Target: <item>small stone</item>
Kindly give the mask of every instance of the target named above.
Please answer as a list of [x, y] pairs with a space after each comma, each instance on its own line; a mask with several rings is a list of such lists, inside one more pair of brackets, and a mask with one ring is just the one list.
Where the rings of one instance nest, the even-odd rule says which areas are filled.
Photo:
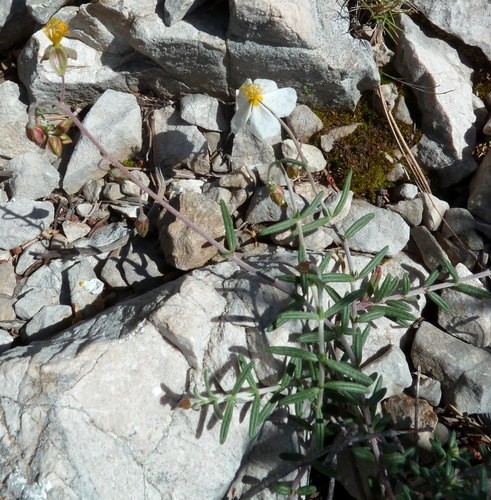
[[138, 205], [134, 205], [124, 204], [122, 205], [110, 204], [111, 210], [126, 217], [130, 219], [137, 219], [138, 215], [139, 209]]
[[44, 201], [34, 201], [26, 199], [21, 199], [14, 201], [10, 201], [6, 203], [0, 203], [0, 248], [8, 250], [12, 249], [26, 242], [35, 238], [51, 225], [54, 219], [54, 208], [52, 203]]
[[13, 172], [13, 177], [8, 180], [7, 184], [11, 197], [16, 198], [25, 198], [33, 200], [49, 196], [53, 190], [59, 187], [59, 183], [60, 177], [58, 172], [52, 165], [45, 156], [34, 153], [26, 153], [13, 157], [6, 165], [6, 169]]
[[190, 192], [201, 193], [204, 185], [204, 181], [197, 179], [177, 179], [170, 182], [168, 186], [168, 190], [173, 193], [173, 196], [186, 192]]
[[397, 182], [408, 179], [408, 176], [406, 171], [404, 167], [401, 163], [397, 163], [392, 170], [388, 173], [386, 177], [389, 182]]
[[421, 373], [418, 386], [416, 379], [410, 389], [413, 398], [417, 396], [427, 401], [433, 406], [435, 407], [439, 405], [442, 397], [441, 383], [440, 382], [422, 374]]
[[[159, 234], [161, 247], [169, 264], [181, 270], [187, 270], [200, 267], [205, 264], [217, 254], [217, 250], [199, 235], [185, 224], [167, 212], [159, 221]], [[224, 235], [224, 227], [219, 204], [213, 201], [203, 194], [195, 193], [184, 193], [172, 201], [179, 211], [212, 237], [216, 239], [222, 239]]]
[[95, 206], [90, 203], [81, 203], [76, 206], [76, 213], [81, 217], [85, 218], [89, 216], [93, 211]]
[[433, 195], [426, 193], [421, 193], [421, 197], [423, 201], [423, 224], [431, 231], [437, 231], [441, 224], [445, 215], [445, 214], [449, 207], [449, 204]]
[[109, 182], [104, 186], [102, 194], [104, 199], [112, 201], [118, 200], [124, 197], [124, 196], [121, 192], [120, 185], [117, 183], [113, 182]]
[[[398, 96], [398, 92], [397, 87], [394, 83], [389, 83], [380, 85], [380, 90], [383, 98], [389, 111], [392, 111], [395, 105]], [[385, 116], [383, 106], [377, 94], [374, 94], [373, 103], [376, 110], [383, 116]]]
[[[446, 301], [449, 306], [448, 310], [439, 309], [438, 314], [438, 324], [450, 334], [464, 341], [477, 347], [486, 347], [491, 345], [491, 299], [478, 299], [449, 288], [442, 291], [441, 296]], [[460, 278], [471, 276], [472, 274], [466, 267], [461, 264], [456, 264], [456, 270]], [[465, 283], [483, 290], [487, 290], [479, 280], [473, 280]]]
[[15, 302], [14, 309], [16, 314], [20, 319], [29, 320], [46, 305], [59, 305], [60, 292], [52, 288], [40, 289], [42, 288], [35, 288], [30, 290], [29, 290], [20, 298]]
[[98, 262], [92, 262], [88, 259], [84, 259], [71, 266], [67, 271], [68, 284], [70, 292], [70, 300], [74, 313], [79, 317], [87, 317], [95, 312], [94, 308], [97, 301], [104, 289], [104, 285], [97, 277], [92, 267]]
[[467, 209], [455, 207], [456, 208], [449, 208], [445, 213], [445, 224], [442, 225], [442, 234], [446, 237], [451, 237], [455, 234], [460, 235], [468, 231], [474, 230], [476, 227], [476, 222], [474, 217]]
[[23, 275], [27, 269], [39, 259], [39, 255], [43, 254], [48, 250], [49, 246], [49, 242], [46, 240], [42, 240], [33, 243], [26, 248], [24, 250], [17, 260], [16, 269], [16, 275]]
[[190, 124], [195, 125], [209, 131], [215, 131], [220, 132], [228, 129], [228, 125], [219, 102], [216, 98], [201, 94], [185, 95], [181, 100], [181, 118]]
[[237, 169], [230, 173], [221, 177], [218, 182], [218, 186], [231, 189], [247, 189], [253, 187], [255, 183], [254, 177], [251, 173], [246, 167], [242, 167], [241, 169]]
[[[435, 238], [425, 226], [411, 227], [411, 237], [416, 244], [418, 248], [424, 263], [429, 271], [432, 271], [440, 265], [444, 259], [448, 259], [448, 257]], [[443, 272], [442, 276], [446, 274]]]
[[413, 121], [411, 117], [410, 112], [407, 106], [405, 96], [400, 96], [397, 102], [394, 112], [394, 117], [399, 121], [407, 125], [413, 125]]
[[[13, 339], [13, 338], [6, 330], [0, 329], [0, 354], [8, 350], [11, 346]], [[14, 318], [15, 320], [15, 314], [14, 316], [13, 320]]]
[[[138, 197], [142, 196], [142, 199], [148, 199], [148, 194], [141, 191], [140, 187], [131, 180], [124, 180], [120, 185], [122, 193], [127, 196], [131, 196]], [[150, 180], [147, 175], [143, 172], [134, 170], [132, 173], [144, 186], [148, 187], [150, 184]]]
[[[12, 321], [18, 319], [15, 312], [13, 306], [16, 300], [15, 298], [11, 298], [4, 296], [0, 296], [0, 321]], [[1, 353], [1, 346], [0, 351]]]
[[91, 203], [96, 203], [100, 198], [105, 183], [103, 179], [91, 179], [84, 184], [83, 189], [83, 193], [86, 200]]
[[12, 262], [4, 262], [0, 264], [0, 294], [10, 297], [13, 297], [14, 292], [17, 282], [16, 276]]
[[325, 153], [329, 153], [333, 149], [335, 142], [348, 136], [352, 134], [361, 123], [355, 123], [349, 125], [338, 127], [332, 129], [327, 133], [321, 136], [320, 140], [321, 148]]
[[308, 106], [301, 104], [303, 105], [297, 105], [288, 118], [288, 121], [298, 140], [303, 143], [308, 142], [311, 137], [317, 132], [321, 131], [323, 127], [322, 121]]
[[392, 204], [387, 205], [386, 208], [399, 214], [408, 225], [412, 227], [418, 226], [422, 223], [423, 209], [423, 203], [420, 198], [416, 198], [411, 200], [404, 200], [392, 205]]
[[259, 164], [268, 164], [275, 161], [275, 153], [272, 144], [282, 141], [280, 136], [267, 141], [261, 140], [255, 137], [250, 131], [249, 127], [243, 127], [234, 137], [232, 151], [230, 158], [232, 170], [240, 169], [245, 166], [248, 167]]
[[88, 225], [84, 223], [67, 220], [62, 223], [63, 231], [65, 235], [67, 243], [71, 243], [78, 239], [82, 238], [88, 234], [91, 229]]
[[66, 305], [46, 305], [26, 324], [25, 332], [31, 341], [36, 340], [43, 340], [48, 338], [52, 335], [70, 326], [71, 323], [72, 311], [71, 307]]
[[[323, 171], [327, 164], [327, 162], [321, 150], [314, 146], [306, 144], [302, 144], [301, 149], [311, 173]], [[295, 159], [299, 161], [302, 161], [296, 148], [293, 140], [287, 138], [282, 145], [282, 152], [285, 158]]]
[[393, 197], [397, 200], [413, 200], [417, 196], [419, 191], [417, 186], [409, 183], [405, 183], [398, 186], [392, 190]]

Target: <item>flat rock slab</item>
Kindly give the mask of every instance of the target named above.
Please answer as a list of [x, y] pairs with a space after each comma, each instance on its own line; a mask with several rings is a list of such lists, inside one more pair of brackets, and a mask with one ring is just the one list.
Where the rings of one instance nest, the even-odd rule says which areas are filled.
[[0, 203], [0, 248], [6, 250], [10, 250], [38, 236], [51, 225], [54, 219], [54, 208], [52, 203], [41, 201], [34, 201], [26, 199], [19, 199], [19, 200]]

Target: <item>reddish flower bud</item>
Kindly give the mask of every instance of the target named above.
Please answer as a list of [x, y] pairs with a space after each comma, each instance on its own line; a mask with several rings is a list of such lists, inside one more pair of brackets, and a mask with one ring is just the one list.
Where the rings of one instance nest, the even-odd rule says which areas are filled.
[[57, 134], [60, 135], [63, 133], [67, 133], [72, 126], [74, 121], [70, 118], [66, 118], [58, 123], [56, 127]]
[[293, 180], [299, 178], [301, 173], [301, 168], [299, 165], [289, 164], [288, 164], [286, 169], [288, 177]]
[[50, 149], [55, 155], [60, 156], [61, 156], [62, 152], [63, 145], [62, 141], [60, 137], [51, 135], [48, 139], [48, 145]]
[[62, 142], [62, 144], [68, 144], [72, 143], [72, 140], [67, 134], [63, 133], [58, 136]]
[[42, 127], [38, 125], [35, 125], [31, 127], [27, 126], [26, 129], [26, 134], [27, 138], [38, 146], [42, 148], [46, 146], [47, 139], [47, 135]]
[[177, 405], [177, 407], [182, 409], [187, 410], [191, 408], [192, 407], [190, 398], [185, 397], [181, 399]]

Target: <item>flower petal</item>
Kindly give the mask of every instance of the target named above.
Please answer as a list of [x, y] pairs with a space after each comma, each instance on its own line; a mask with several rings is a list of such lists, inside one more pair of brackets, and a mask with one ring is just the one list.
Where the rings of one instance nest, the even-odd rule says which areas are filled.
[[244, 104], [239, 105], [232, 119], [231, 124], [231, 132], [235, 134], [246, 124], [249, 119], [251, 112], [252, 107], [249, 103], [247, 99]]
[[265, 93], [263, 99], [263, 104], [279, 117], [285, 117], [291, 114], [295, 107], [297, 99], [296, 91], [292, 88], [282, 88], [269, 93]]
[[254, 84], [256, 84], [260, 85], [263, 92], [263, 94], [265, 94], [269, 92], [273, 92], [278, 89], [277, 83], [273, 81], [268, 79], [258, 79], [254, 80]]
[[275, 136], [279, 136], [281, 132], [281, 127], [278, 121], [267, 109], [260, 105], [252, 109], [250, 123], [251, 127], [251, 131], [258, 139], [267, 139]]

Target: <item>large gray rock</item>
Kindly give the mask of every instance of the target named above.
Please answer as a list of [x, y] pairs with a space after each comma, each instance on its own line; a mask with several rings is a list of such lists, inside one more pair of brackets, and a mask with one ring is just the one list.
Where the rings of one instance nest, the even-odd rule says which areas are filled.
[[375, 207], [364, 201], [360, 200], [354, 200], [349, 213], [337, 226], [338, 230], [343, 233], [363, 216], [370, 214], [374, 214], [374, 218], [362, 229], [355, 234], [349, 241], [350, 246], [353, 250], [375, 254], [387, 245], [388, 247], [387, 256], [394, 256], [404, 248], [408, 241], [410, 236], [410, 229], [399, 214], [383, 209]]
[[449, 2], [445, 0], [412, 0], [412, 2], [423, 15], [432, 23], [444, 31], [459, 38], [468, 45], [478, 47], [482, 50], [489, 60], [491, 60], [491, 40], [489, 36], [489, 27], [491, 24], [491, 12], [488, 0], [464, 0]]
[[[140, 151], [142, 144], [142, 125], [140, 109], [134, 96], [132, 95], [108, 89], [97, 101], [84, 119], [83, 123], [91, 133], [109, 153], [119, 160], [129, 159], [136, 153]], [[102, 178], [107, 172], [107, 162], [101, 162], [101, 156], [99, 150], [84, 136], [80, 136], [69, 162], [63, 181], [63, 187], [67, 193], [72, 194], [78, 191], [89, 180]]]
[[[452, 335], [473, 345], [479, 347], [486, 347], [491, 345], [491, 299], [478, 299], [451, 289], [446, 289], [441, 292], [442, 298], [446, 301], [449, 306], [448, 311], [441, 309], [438, 312], [438, 321], [439, 325]], [[466, 267], [461, 264], [457, 264], [456, 267], [457, 272], [460, 277], [467, 277], [472, 274]], [[484, 290], [486, 289], [479, 280], [474, 280], [465, 283]]]
[[35, 22], [31, 17], [27, 15], [25, 2], [20, 0], [3, 0], [0, 3], [0, 51], [5, 51], [15, 45], [29, 36], [35, 28]]
[[208, 13], [193, 14], [188, 18], [170, 27], [164, 25], [159, 14], [155, 13], [150, 15], [136, 18], [132, 24], [128, 40], [132, 47], [155, 63], [163, 70], [161, 80], [156, 82], [156, 87], [161, 93], [177, 95], [192, 93], [204, 93], [215, 97], [224, 98], [228, 96], [227, 66], [225, 34], [226, 26], [224, 18]]
[[429, 323], [423, 322], [417, 330], [412, 349], [411, 355], [414, 366], [420, 365], [423, 373], [441, 382], [445, 404], [454, 404], [461, 412], [474, 413], [491, 413], [491, 392], [489, 388], [491, 384], [491, 354], [484, 349], [472, 346], [433, 326]]
[[19, 200], [0, 203], [0, 249], [10, 250], [38, 236], [51, 225], [54, 219], [54, 208], [51, 202], [34, 201], [26, 199], [19, 199]]
[[422, 114], [422, 127], [424, 134], [418, 146], [417, 155], [426, 167], [437, 172], [441, 183], [444, 187], [457, 183], [478, 168], [471, 154], [476, 141], [476, 135], [471, 76], [472, 70], [461, 62], [458, 52], [443, 41], [426, 35], [409, 17], [402, 15], [401, 20], [402, 31], [397, 46], [395, 65], [400, 74], [414, 85], [422, 87], [425, 91], [415, 93], [419, 108]]
[[18, 155], [29, 152], [49, 157], [49, 155], [33, 143], [27, 139], [25, 129], [28, 120], [27, 105], [28, 100], [25, 89], [21, 86], [11, 81], [4, 81], [0, 86], [0, 101], [2, 104], [0, 107], [0, 166], [4, 166], [8, 160]]
[[467, 207], [472, 214], [482, 219], [486, 222], [491, 223], [491, 151], [489, 151], [471, 180]]
[[164, 16], [165, 22], [167, 26], [171, 26], [176, 23], [180, 21], [184, 16], [192, 11], [205, 2], [207, 0], [166, 0], [164, 7]]
[[376, 87], [380, 81], [369, 45], [366, 41], [354, 39], [349, 33], [349, 15], [337, 0], [309, 0], [299, 3], [270, 0], [259, 2], [252, 0], [234, 0], [229, 3], [231, 7], [228, 47], [231, 67], [230, 82], [233, 88], [239, 88], [246, 78], [267, 78], [280, 82], [281, 86], [294, 87], [299, 94], [307, 88], [310, 101], [338, 107], [354, 108], [362, 92]]
[[73, 0], [51, 0], [49, 3], [44, 0], [25, 0], [25, 4], [27, 8], [27, 11], [30, 17], [40, 24], [46, 24], [53, 15], [58, 12], [59, 9], [68, 4], [73, 3]]
[[24, 153], [13, 158], [6, 165], [7, 170], [13, 172], [13, 177], [7, 181], [8, 190], [13, 198], [26, 198], [34, 200], [39, 198], [48, 197], [54, 189], [58, 188], [60, 177], [58, 172], [52, 165], [45, 156], [38, 153]]

